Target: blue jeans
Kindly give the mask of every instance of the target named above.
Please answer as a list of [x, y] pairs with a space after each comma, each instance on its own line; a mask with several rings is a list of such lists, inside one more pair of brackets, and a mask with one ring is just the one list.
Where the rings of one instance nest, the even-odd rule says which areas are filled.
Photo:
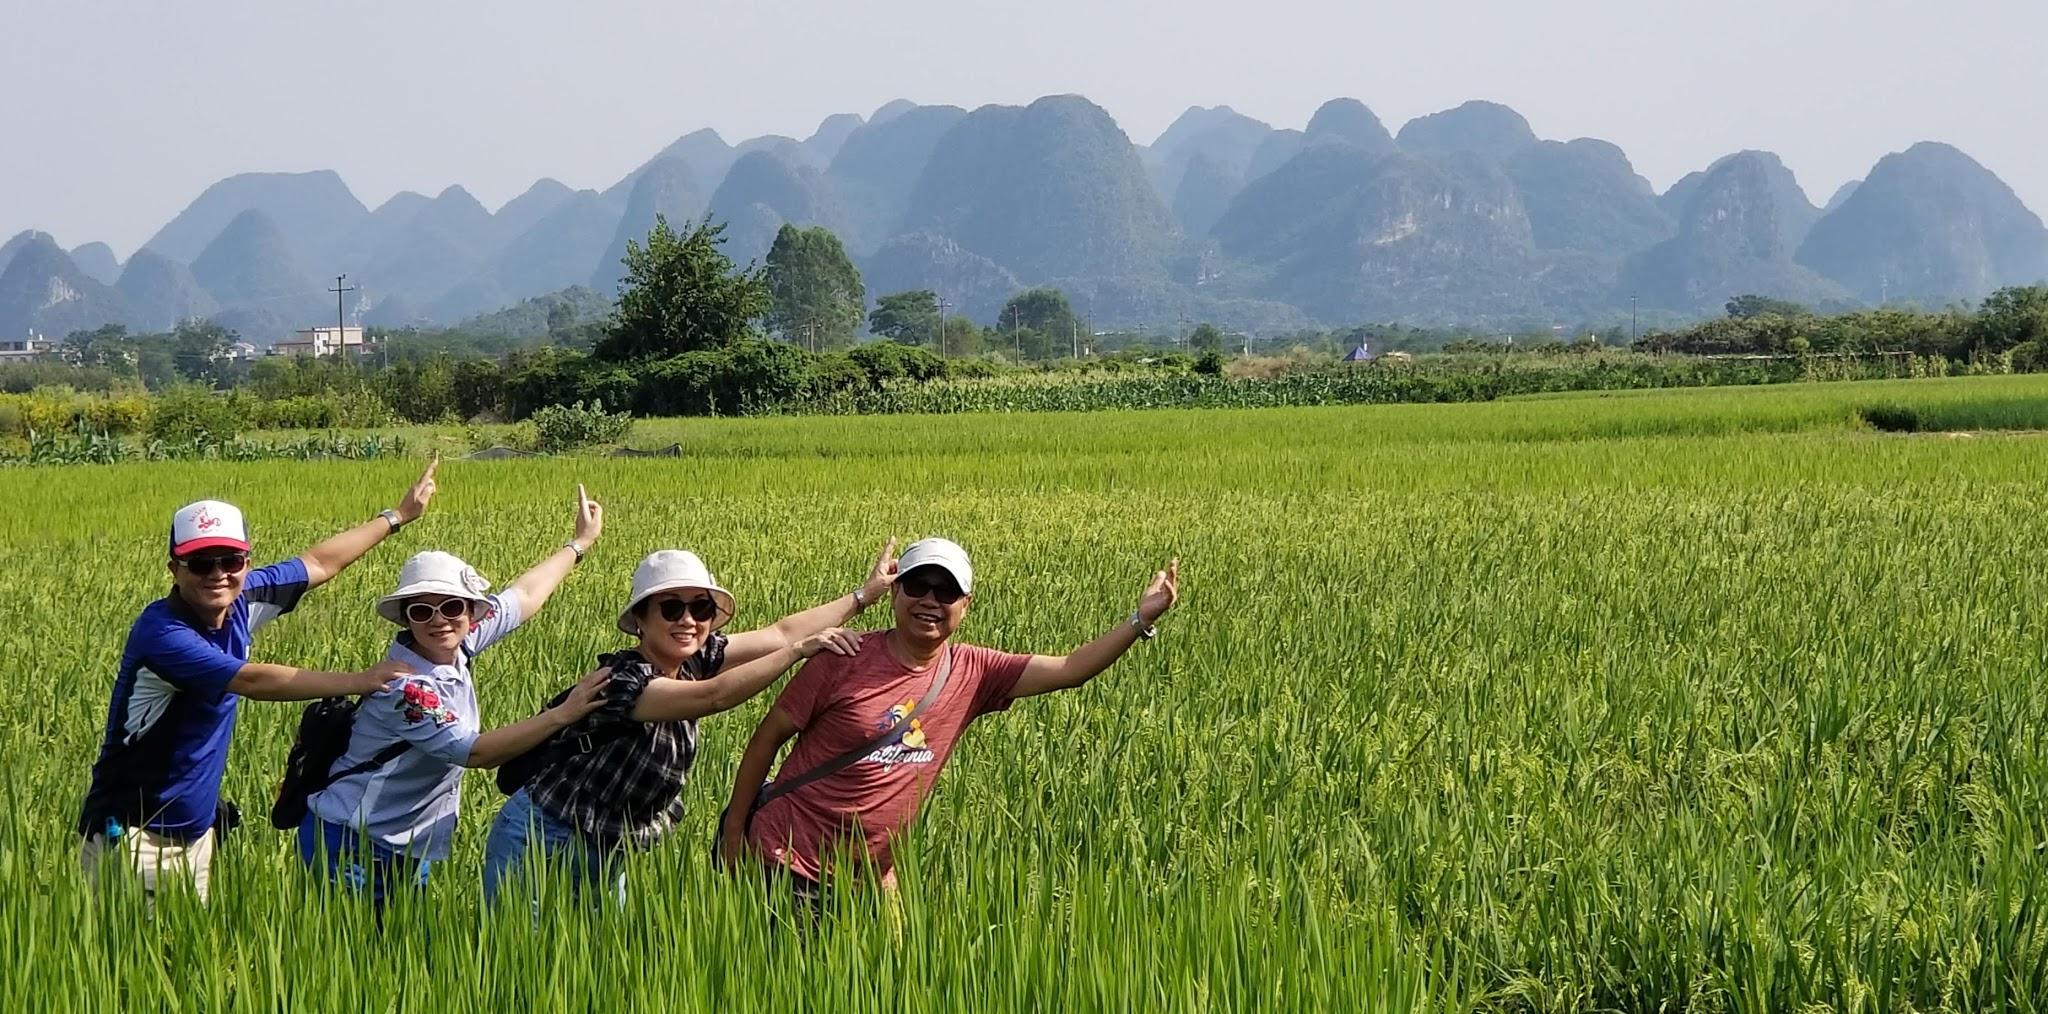
[[538, 867], [520, 874], [527, 861], [534, 858], [567, 870], [572, 888], [579, 895], [609, 887], [615, 903], [623, 907], [627, 891], [622, 851], [595, 843], [574, 828], [551, 817], [521, 789], [507, 800], [493, 822], [487, 839], [482, 886], [487, 907], [495, 903], [501, 888], [514, 876], [522, 880], [537, 919], [546, 871]]
[[398, 888], [419, 889], [428, 883], [431, 861], [413, 858], [376, 840], [367, 838], [360, 829], [325, 821], [309, 810], [297, 830], [299, 856], [309, 869], [322, 871], [330, 882], [369, 896], [379, 910]]

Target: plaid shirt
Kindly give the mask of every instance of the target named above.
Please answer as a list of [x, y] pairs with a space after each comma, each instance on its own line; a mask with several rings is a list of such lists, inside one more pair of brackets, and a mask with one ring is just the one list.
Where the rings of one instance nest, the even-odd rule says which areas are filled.
[[[535, 773], [526, 788], [532, 801], [546, 813], [606, 847], [623, 844], [645, 849], [658, 841], [683, 814], [681, 792], [698, 749], [697, 721], [637, 722], [629, 716], [640, 695], [652, 680], [663, 678], [635, 649], [599, 656], [599, 665], [612, 668], [602, 707], [561, 733], [571, 742], [580, 736], [613, 737], [588, 752], [563, 751]], [[715, 675], [724, 665], [727, 637], [714, 633], [705, 646], [682, 666], [677, 678], [704, 679]], [[620, 734], [619, 722], [634, 726]]]

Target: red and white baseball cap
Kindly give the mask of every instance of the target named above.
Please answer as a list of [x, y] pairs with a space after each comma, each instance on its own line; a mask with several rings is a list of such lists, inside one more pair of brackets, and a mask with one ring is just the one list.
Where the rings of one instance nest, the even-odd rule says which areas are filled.
[[173, 516], [170, 539], [172, 556], [181, 558], [196, 552], [209, 549], [229, 549], [247, 552], [250, 546], [242, 513], [231, 504], [214, 500], [202, 500], [179, 509]]

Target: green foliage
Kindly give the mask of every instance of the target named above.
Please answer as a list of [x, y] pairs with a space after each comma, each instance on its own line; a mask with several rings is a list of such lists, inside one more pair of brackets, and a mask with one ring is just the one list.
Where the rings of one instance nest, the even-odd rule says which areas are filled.
[[1008, 347], [1025, 359], [1045, 359], [1067, 351], [1079, 328], [1079, 321], [1064, 293], [1055, 288], [1034, 288], [1017, 293], [1007, 300], [993, 328], [999, 335], [991, 340], [1000, 348]]
[[[581, 904], [548, 878], [538, 926], [524, 902], [486, 908], [477, 887], [487, 827], [502, 798], [479, 784], [463, 795], [451, 854], [422, 891], [399, 891], [381, 915], [306, 873], [287, 835], [246, 825], [215, 865], [212, 903], [84, 884], [68, 834], [128, 622], [163, 589], [162, 521], [197, 488], [230, 494], [280, 556], [366, 517], [418, 473], [415, 460], [174, 463], [0, 473], [7, 502], [64, 504], [2, 516], [15, 581], [3, 651], [17, 672], [77, 674], [75, 679], [17, 679], [0, 719], [10, 801], [0, 815], [0, 926], [16, 927], [0, 991], [113, 1007], [368, 1009], [488, 1009], [564, 1008], [882, 1010], [1852, 1011], [2029, 1010], [2043, 996], [2047, 693], [2029, 604], [2048, 599], [2034, 437], [1876, 437], [1856, 424], [1854, 406], [1899, 403], [1925, 419], [2048, 400], [2043, 377], [2005, 377], [1535, 398], [1497, 405], [1334, 407], [1042, 417], [688, 420], [642, 425], [693, 456], [681, 463], [561, 460], [443, 465], [443, 494], [407, 545], [386, 544], [262, 633], [258, 656], [335, 670], [380, 658], [393, 631], [365, 607], [411, 548], [432, 543], [504, 580], [560, 546], [566, 491], [585, 480], [607, 506], [607, 538], [539, 616], [477, 663], [486, 714], [525, 716], [609, 645], [626, 571], [646, 546], [699, 546], [754, 626], [845, 592], [886, 535], [944, 531], [974, 552], [981, 588], [960, 639], [1016, 651], [1068, 651], [1126, 615], [1142, 578], [1176, 553], [1188, 579], [1160, 634], [1083, 688], [1026, 701], [974, 726], [897, 850], [900, 915], [857, 884], [830, 895], [814, 932], [769, 922], [759, 880], [719, 872], [703, 856], [735, 759], [774, 691], [707, 721], [681, 821], [666, 841], [624, 857], [631, 891], [625, 906]], [[247, 701], [240, 712], [224, 790], [246, 810], [272, 790], [299, 708]], [[1285, 659], [1288, 679], [1238, 680], [1261, 660]]]
[[216, 387], [224, 387], [233, 375], [232, 346], [239, 336], [234, 332], [209, 321], [188, 320], [179, 323], [170, 335], [171, 353], [177, 375], [187, 380]]
[[783, 338], [815, 351], [848, 345], [861, 324], [866, 293], [859, 274], [836, 235], [824, 227], [800, 228], [784, 223], [766, 257], [763, 273], [772, 300], [767, 319], [769, 329]]
[[1986, 298], [1971, 323], [1970, 332], [1977, 349], [1992, 352], [2004, 351], [2030, 342], [2039, 347], [2048, 337], [2048, 285], [2002, 288]]
[[149, 431], [153, 439], [170, 443], [188, 442], [223, 443], [236, 438], [247, 424], [236, 399], [229, 395], [216, 393], [199, 385], [178, 385], [158, 395]]
[[571, 406], [551, 405], [536, 411], [530, 419], [535, 431], [539, 450], [545, 453], [561, 453], [598, 445], [618, 443], [629, 431], [633, 421], [629, 412], [607, 413], [600, 401], [587, 406], [579, 400]]
[[1222, 331], [1211, 323], [1203, 322], [1189, 334], [1188, 343], [1190, 349], [1199, 353], [1221, 354], [1224, 343], [1224, 336]]
[[770, 310], [771, 296], [760, 271], [737, 269], [722, 250], [724, 226], [704, 218], [679, 235], [658, 215], [645, 244], [628, 241], [620, 294], [605, 334], [594, 350], [599, 359], [614, 362], [635, 362], [724, 347], [756, 336], [756, 322]]
[[948, 316], [943, 322], [939, 336], [939, 350], [941, 354], [950, 357], [977, 356], [988, 350], [989, 340], [987, 333], [970, 319], [964, 316]]
[[1797, 302], [1751, 294], [1731, 298], [1726, 305], [1726, 316], [1733, 318], [1748, 318], [1766, 315], [1785, 317], [1802, 317], [1811, 315], [1811, 310]]
[[869, 316], [869, 331], [874, 335], [906, 345], [936, 347], [938, 338], [938, 297], [933, 291], [921, 289], [882, 295]]

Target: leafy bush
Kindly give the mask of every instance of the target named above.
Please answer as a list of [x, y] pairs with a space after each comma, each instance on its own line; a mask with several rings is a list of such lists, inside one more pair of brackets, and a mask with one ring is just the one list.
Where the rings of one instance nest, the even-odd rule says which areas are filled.
[[536, 435], [538, 449], [545, 453], [559, 453], [601, 444], [615, 443], [623, 439], [631, 426], [631, 413], [606, 413], [600, 401], [586, 407], [584, 402], [579, 401], [569, 406], [548, 406], [534, 413], [531, 419]]
[[199, 442], [222, 443], [237, 438], [249, 422], [242, 414], [239, 399], [214, 393], [210, 389], [196, 385], [178, 385], [159, 395], [149, 430], [151, 438], [167, 442]]

